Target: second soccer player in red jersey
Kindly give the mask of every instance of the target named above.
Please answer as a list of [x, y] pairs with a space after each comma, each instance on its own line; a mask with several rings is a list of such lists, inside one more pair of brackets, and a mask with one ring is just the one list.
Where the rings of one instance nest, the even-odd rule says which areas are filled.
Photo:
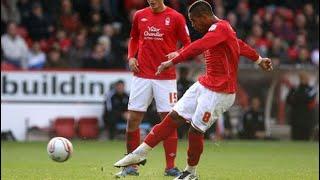
[[[160, 75], [155, 75], [158, 66], [163, 62], [167, 60], [165, 55], [169, 53], [177, 50], [177, 43], [179, 42], [184, 46], [190, 44], [189, 34], [184, 17], [174, 10], [166, 6], [162, 0], [148, 0], [149, 7], [140, 10], [135, 13], [132, 26], [128, 50], [128, 61], [130, 70], [134, 73], [128, 106], [129, 114], [127, 125], [126, 141], [127, 145], [127, 152], [130, 153], [140, 145], [140, 131], [139, 126], [150, 103], [155, 100], [157, 111], [162, 119], [170, 112], [177, 100], [176, 76], [174, 67], [167, 69]], [[170, 176], [178, 176], [181, 172], [176, 168], [174, 163], [177, 149], [177, 132], [173, 131], [164, 141], [163, 144], [165, 151], [166, 162], [165, 175]], [[138, 175], [137, 166], [129, 166], [122, 169], [116, 176], [121, 177], [129, 175]]]
[[238, 39], [235, 32], [227, 21], [221, 20], [215, 16], [209, 3], [199, 0], [190, 6], [189, 11], [189, 18], [194, 28], [205, 35], [200, 39], [192, 43], [180, 52], [173, 52], [168, 55], [169, 60], [160, 65], [156, 74], [160, 75], [168, 69], [173, 67], [173, 65], [183, 61], [190, 57], [204, 53], [206, 68], [206, 73], [199, 78], [198, 82], [191, 86], [173, 108], [173, 110], [163, 119], [161, 123], [155, 126], [140, 146], [130, 154], [114, 164], [117, 168], [133, 164], [145, 164], [148, 152], [160, 142], [165, 139], [180, 126], [188, 121], [191, 124], [188, 135], [188, 140], [187, 165], [182, 174], [174, 180], [197, 180], [196, 169], [203, 151], [203, 138], [204, 134], [221, 115], [231, 107], [234, 102], [236, 89], [238, 64], [240, 56], [244, 56], [250, 59], [261, 67], [264, 71], [272, 71], [271, 59], [260, 57], [257, 52], [242, 41]]

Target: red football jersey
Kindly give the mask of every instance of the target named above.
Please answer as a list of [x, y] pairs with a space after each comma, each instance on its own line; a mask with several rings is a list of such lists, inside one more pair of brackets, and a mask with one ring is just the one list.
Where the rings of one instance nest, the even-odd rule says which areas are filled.
[[199, 54], [204, 53], [205, 60], [206, 66], [206, 74], [200, 77], [199, 76], [199, 81], [202, 85], [211, 90], [216, 92], [229, 93], [235, 93], [237, 84], [237, 71], [239, 59], [240, 55], [244, 56], [254, 61], [258, 60], [259, 56], [257, 52], [252, 48], [236, 37], [236, 33], [227, 21], [221, 20], [210, 27], [208, 31], [204, 36], [204, 37], [195, 41], [188, 46], [181, 52], [179, 56], [172, 60], [174, 64], [175, 64], [187, 59], [188, 58]]
[[136, 12], [134, 16], [133, 23], [130, 36], [131, 36], [129, 43], [128, 52], [128, 58], [135, 57], [137, 53], [138, 64], [140, 72], [133, 74], [139, 77], [151, 79], [156, 79], [167, 80], [176, 79], [175, 68], [173, 67], [164, 72], [158, 76], [155, 75], [158, 66], [163, 62], [167, 60], [166, 55], [172, 52], [177, 50], [177, 44], [179, 40], [185, 47], [191, 42], [186, 24], [185, 18], [180, 14], [176, 11], [168, 7], [164, 11], [160, 13], [155, 13], [148, 7], [143, 9]]

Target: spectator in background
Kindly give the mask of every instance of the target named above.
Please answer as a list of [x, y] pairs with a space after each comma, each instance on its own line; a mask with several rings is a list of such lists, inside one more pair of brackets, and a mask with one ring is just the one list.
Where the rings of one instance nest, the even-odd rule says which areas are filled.
[[270, 31], [272, 30], [271, 27], [273, 19], [273, 9], [271, 8], [267, 8], [264, 13], [262, 19], [263, 21], [262, 26], [265, 31]]
[[47, 14], [44, 14], [43, 11], [42, 7], [40, 3], [34, 3], [32, 6], [32, 11], [31, 15], [27, 18], [25, 22], [23, 22], [27, 29], [31, 38], [36, 41], [41, 40], [45, 40], [49, 38], [51, 34], [54, 30], [54, 27], [52, 23]]
[[62, 56], [62, 54], [60, 48], [58, 44], [54, 44], [50, 50], [49, 49], [48, 55], [47, 62], [46, 60], [45, 68], [51, 68], [56, 69], [67, 68], [68, 66], [65, 60]]
[[273, 38], [272, 42], [272, 46], [269, 51], [268, 54], [269, 57], [275, 57], [280, 59], [283, 60], [282, 63], [287, 62], [285, 63], [290, 63], [287, 60], [287, 56], [286, 52], [288, 47], [281, 38], [277, 37]]
[[112, 20], [110, 16], [107, 13], [104, 8], [103, 3], [102, 5], [102, 0], [89, 0], [88, 9], [88, 14], [95, 13], [93, 12], [99, 13], [99, 15], [101, 18], [102, 22], [108, 23], [109, 22]]
[[116, 134], [115, 135], [117, 128], [117, 124], [125, 124], [127, 120], [127, 107], [129, 99], [128, 95], [125, 91], [125, 86], [124, 81], [120, 80], [115, 83], [114, 90], [108, 93], [107, 97], [106, 97], [104, 105], [105, 104], [103, 117], [105, 125], [107, 128], [109, 132], [109, 139], [113, 140]]
[[27, 60], [28, 48], [26, 43], [24, 39], [20, 37], [17, 33], [17, 26], [15, 22], [9, 22], [7, 26], [7, 33], [1, 36], [1, 49], [3, 53], [3, 57], [6, 63], [7, 63], [17, 68], [27, 68]]
[[251, 106], [249, 110], [245, 112], [245, 113], [242, 120], [242, 132], [240, 133], [240, 137], [246, 139], [261, 139], [265, 138], [265, 124], [264, 113], [261, 108], [260, 105], [261, 103], [259, 98], [258, 97], [254, 97], [251, 102]]
[[309, 64], [311, 63], [310, 54], [307, 48], [305, 47], [304, 47], [300, 49], [298, 53], [298, 57], [297, 62], [301, 64]]
[[103, 26], [103, 31], [101, 36], [99, 37], [98, 42], [102, 43], [102, 44], [104, 47], [107, 54], [109, 54], [111, 52], [112, 48], [112, 42], [114, 34], [114, 29], [111, 24], [107, 24]]
[[119, 69], [123, 69], [125, 68], [127, 63], [123, 57], [122, 57], [125, 52], [126, 54], [127, 49], [126, 45], [122, 41], [126, 39], [125, 37], [123, 40], [123, 35], [121, 35], [121, 25], [118, 23], [114, 23], [112, 24], [108, 24], [104, 25], [103, 30], [102, 36], [99, 37], [105, 39], [104, 42], [106, 42], [108, 44], [104, 47], [108, 47], [106, 49], [107, 56], [108, 54], [111, 58], [111, 61], [113, 58], [113, 67]]
[[32, 2], [31, 4], [30, 0], [18, 0], [17, 5], [18, 10], [20, 14], [21, 20], [21, 22], [25, 22], [28, 17], [29, 17], [31, 13], [30, 11], [32, 8]]
[[67, 53], [69, 51], [70, 45], [71, 47], [72, 42], [68, 35], [67, 36], [67, 32], [63, 29], [58, 29], [56, 33], [56, 40], [59, 45], [60, 48], [63, 53]]
[[[179, 79], [177, 81], [177, 89], [178, 99], [180, 99], [186, 91], [187, 89], [188, 91], [189, 87], [193, 85], [194, 81], [191, 80], [189, 76], [189, 72], [190, 72], [189, 68], [185, 66], [181, 66], [178, 71], [179, 75]], [[181, 140], [184, 136], [185, 137], [186, 132], [189, 127], [189, 124], [185, 124], [178, 128], [178, 136]]]
[[223, 6], [221, 5], [216, 5], [215, 10], [216, 16], [222, 19], [226, 18], [225, 17], [225, 10]]
[[[108, 38], [101, 36], [98, 40], [98, 44], [103, 48], [105, 55], [105, 60], [109, 67], [110, 68], [116, 68], [116, 64], [117, 60], [116, 62], [113, 52], [111, 51], [111, 47], [109, 46], [111, 46], [110, 42]], [[120, 61], [119, 59], [118, 61]]]
[[[319, 37], [319, 19], [317, 21], [317, 18], [319, 18], [319, 14], [317, 16], [315, 13], [313, 5], [310, 3], [306, 3], [303, 8], [303, 12], [306, 18], [306, 28], [308, 35], [308, 40], [313, 47], [320, 43], [318, 39]], [[319, 3], [318, 6], [319, 8]]]
[[80, 18], [78, 13], [73, 10], [72, 4], [70, 0], [62, 0], [61, 5], [61, 9], [60, 18], [59, 16], [61, 27], [64, 29], [69, 33], [71, 34], [75, 32], [79, 29], [81, 25]]
[[307, 42], [306, 35], [304, 34], [298, 34], [294, 43], [288, 50], [287, 52], [289, 60], [291, 64], [296, 63], [296, 64], [300, 63], [299, 60], [299, 56], [301, 49], [306, 48], [307, 46]]
[[106, 69], [111, 67], [111, 65], [110, 63], [106, 61], [106, 57], [105, 50], [103, 46], [99, 44], [96, 44], [91, 55], [86, 59], [85, 58], [83, 68], [90, 69]]
[[268, 50], [268, 45], [269, 45], [267, 40], [263, 37], [263, 31], [262, 27], [258, 24], [256, 24], [252, 26], [252, 31], [251, 29], [252, 36], [254, 40], [255, 44], [255, 47], [259, 54], [264, 57], [267, 56]]
[[239, 38], [243, 38], [247, 36], [247, 32], [251, 27], [251, 13], [249, 8], [249, 4], [245, 1], [244, 0], [240, 0], [238, 3], [236, 10], [237, 17], [238, 21], [237, 30], [237, 34], [239, 34]]
[[108, 14], [110, 18], [115, 21], [124, 21], [127, 12], [125, 12], [123, 4], [123, 1], [115, 0], [103, 0], [103, 9], [105, 10], [106, 14]]
[[229, 12], [227, 16], [227, 20], [228, 20], [230, 24], [233, 28], [234, 29], [236, 30], [237, 24], [237, 17], [235, 13], [231, 12]]
[[282, 39], [290, 42], [294, 40], [295, 36], [295, 34], [292, 28], [292, 27], [289, 26], [287, 22], [286, 24], [284, 17], [283, 17], [278, 13], [273, 16], [273, 20], [271, 25], [271, 29], [274, 34]]
[[13, 21], [19, 23], [21, 18], [20, 15], [20, 13], [17, 7], [17, 1], [19, 0], [1, 0], [1, 22], [4, 22], [4, 24], [8, 23], [9, 21]]
[[45, 53], [41, 50], [39, 42], [34, 42], [31, 49], [28, 54], [27, 58], [28, 64], [28, 69], [42, 69], [44, 66], [46, 62], [46, 57]]
[[303, 33], [307, 33], [306, 30], [306, 18], [304, 14], [300, 13], [301, 14], [297, 14], [295, 21], [295, 28], [294, 28], [296, 32], [296, 34]]
[[97, 41], [98, 37], [101, 35], [103, 27], [103, 22], [101, 18], [101, 15], [97, 12], [93, 12], [88, 16], [90, 16], [89, 27], [89, 37], [90, 43], [93, 44]]
[[309, 77], [307, 73], [301, 72], [299, 75], [300, 83], [298, 86], [291, 89], [287, 97], [287, 102], [290, 108], [289, 119], [291, 127], [291, 138], [294, 140], [309, 140], [312, 134], [315, 122], [315, 108], [316, 102], [315, 97], [317, 92], [316, 88], [309, 85]]
[[67, 52], [68, 62], [68, 66], [71, 68], [79, 68], [83, 67], [83, 61], [89, 57], [90, 53], [90, 49], [88, 48], [87, 41], [87, 36], [86, 32], [79, 32], [75, 37], [69, 51]]

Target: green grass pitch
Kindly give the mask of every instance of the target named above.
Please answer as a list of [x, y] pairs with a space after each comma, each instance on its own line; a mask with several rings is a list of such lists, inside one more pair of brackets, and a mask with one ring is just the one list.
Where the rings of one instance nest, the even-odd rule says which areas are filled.
[[[271, 180], [275, 179], [282, 180], [315, 180], [319, 179], [319, 150], [318, 143], [314, 142], [299, 142], [275, 141], [271, 142], [253, 141], [225, 141], [214, 143], [206, 140], [204, 151], [198, 169], [198, 174], [201, 180]], [[46, 142], [30, 142], [26, 143], [6, 142], [1, 142], [1, 179], [6, 180], [17, 180], [21, 179], [26, 180], [57, 180], [61, 179], [72, 180], [78, 180], [82, 179], [89, 180], [99, 179], [103, 180], [114, 179], [113, 174], [120, 170], [113, 167], [112, 164], [122, 157], [125, 152], [125, 146], [123, 141], [73, 141], [74, 153], [71, 159], [64, 163], [57, 163], [52, 161], [48, 156], [46, 152]], [[144, 179], [148, 180], [173, 179], [168, 177], [163, 177], [164, 165], [164, 156], [162, 144], [152, 151], [149, 155], [147, 164], [140, 168], [140, 177], [124, 178], [128, 180], [133, 179], [137, 180]], [[180, 141], [178, 149], [177, 166], [180, 168], [185, 168], [187, 143], [186, 141]]]

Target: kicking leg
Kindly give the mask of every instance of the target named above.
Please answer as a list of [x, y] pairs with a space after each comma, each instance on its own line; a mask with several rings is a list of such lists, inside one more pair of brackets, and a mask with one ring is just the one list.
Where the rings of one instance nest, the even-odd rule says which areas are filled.
[[147, 136], [142, 144], [135, 150], [130, 154], [129, 154], [122, 159], [115, 163], [114, 166], [119, 167], [125, 167], [134, 164], [141, 164], [145, 163], [146, 158], [149, 151], [150, 151], [159, 143], [165, 139], [166, 139], [180, 126], [185, 123], [185, 120], [181, 117], [174, 111], [173, 111], [167, 115], [163, 120], [162, 122], [153, 127], [151, 131]]

